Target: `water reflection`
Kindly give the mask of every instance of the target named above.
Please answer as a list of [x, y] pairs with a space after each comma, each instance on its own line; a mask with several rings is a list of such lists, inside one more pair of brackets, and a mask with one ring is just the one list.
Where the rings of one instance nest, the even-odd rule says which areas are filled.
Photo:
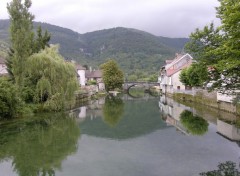
[[[202, 116], [203, 113], [187, 106], [177, 103], [170, 99], [160, 100], [158, 98], [146, 97], [134, 99], [125, 95], [121, 99], [111, 98], [103, 98], [69, 112], [72, 118], [67, 118], [61, 115], [57, 114], [49, 116], [36, 117], [29, 119], [17, 120], [0, 124], [0, 175], [67, 175], [71, 176], [80, 175], [126, 175], [151, 176], [162, 175], [166, 176], [179, 175], [199, 175], [199, 173], [214, 170], [217, 166], [217, 162], [232, 161], [237, 163], [239, 158], [239, 148], [236, 143], [225, 139], [238, 140], [239, 131], [233, 123], [229, 121], [223, 121], [218, 123], [217, 118], [212, 115], [208, 109], [208, 116]], [[188, 125], [198, 129], [196, 133], [205, 133], [208, 127], [208, 132], [203, 136], [193, 136], [191, 131]], [[204, 118], [197, 121], [203, 125], [196, 126], [194, 116], [200, 116]], [[14, 169], [15, 173], [5, 170], [5, 166]], [[175, 127], [184, 134], [190, 135], [187, 136], [175, 131]], [[205, 120], [208, 120], [209, 126], [206, 125]], [[163, 111], [159, 112], [159, 107]], [[80, 137], [80, 128], [81, 130], [81, 140]]]
[[193, 114], [191, 111], [185, 110], [180, 114], [180, 121], [185, 128], [193, 135], [201, 135], [205, 134], [208, 130], [208, 122], [204, 119], [203, 118]]
[[77, 142], [80, 135], [80, 130], [75, 120], [70, 118], [66, 118], [63, 114], [51, 114], [50, 118], [48, 114], [43, 114], [33, 118], [29, 119], [17, 120], [15, 122], [10, 122], [10, 124], [5, 123], [0, 125], [0, 161], [6, 161], [12, 162], [12, 166], [14, 171], [19, 175], [23, 176], [38, 175], [48, 175], [50, 176], [55, 175], [55, 169], [61, 169], [61, 164], [64, 159], [69, 155], [77, 151]]
[[235, 124], [232, 124], [231, 121], [229, 121], [217, 119], [217, 132], [221, 135], [230, 140], [235, 141], [240, 141], [240, 129], [235, 126]]
[[103, 107], [103, 120], [112, 127], [116, 126], [120, 120], [123, 115], [124, 111], [124, 105], [123, 101], [120, 97], [108, 96], [106, 99], [105, 103]]
[[[142, 98], [146, 101], [130, 101], [125, 97], [107, 97], [103, 100], [94, 102], [91, 103], [91, 106], [87, 106], [85, 110], [86, 116], [82, 118], [79, 117], [83, 109], [79, 108], [71, 112], [76, 114], [72, 116], [78, 117], [78, 120], [80, 123], [81, 134], [87, 134], [93, 136], [122, 140], [141, 136], [152, 132], [156, 130], [165, 128], [167, 127], [161, 118], [157, 106], [157, 99], [148, 99]], [[103, 104], [99, 103], [101, 102], [106, 102]]]
[[238, 176], [240, 175], [240, 171], [237, 168], [239, 168], [240, 166], [238, 167], [237, 164], [231, 161], [226, 161], [228, 162], [220, 163], [219, 162], [218, 168], [217, 170], [209, 171], [201, 173], [200, 172], [200, 176]]
[[161, 96], [160, 98], [159, 105], [160, 110], [163, 114], [162, 118], [165, 120], [168, 125], [172, 125], [173, 126], [179, 131], [184, 134], [189, 135], [189, 133], [185, 127], [184, 127], [180, 121], [180, 117], [181, 113], [185, 110], [187, 110], [191, 111], [192, 109], [188, 107], [176, 102], [169, 98], [165, 96]]
[[159, 102], [159, 106], [160, 110], [163, 114], [162, 118], [165, 120], [168, 125], [172, 125], [178, 130], [187, 135], [191, 134], [194, 135], [202, 135], [207, 132], [209, 123], [214, 123], [217, 127], [217, 133], [222, 136], [232, 141], [237, 141], [240, 147], [240, 129], [236, 125], [237, 117], [232, 114], [225, 112], [217, 112], [217, 114], [215, 109], [203, 108], [199, 110], [201, 108], [190, 107], [176, 102], [172, 99], [165, 96], [161, 96]]

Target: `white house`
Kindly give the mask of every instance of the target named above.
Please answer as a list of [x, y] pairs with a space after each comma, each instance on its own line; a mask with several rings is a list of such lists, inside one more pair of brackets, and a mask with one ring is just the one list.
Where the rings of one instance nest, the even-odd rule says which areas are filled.
[[85, 70], [87, 69], [79, 64], [75, 64], [75, 66], [76, 70], [79, 83], [80, 86], [83, 87], [87, 85], [88, 81], [92, 80], [96, 81], [97, 85], [97, 90], [105, 90], [105, 84], [103, 82], [102, 78], [102, 74], [101, 70]]
[[173, 93], [173, 92], [189, 90], [189, 87], [182, 84], [179, 79], [179, 76], [181, 72], [181, 70], [191, 65], [193, 60], [193, 58], [188, 54], [183, 54], [185, 55], [180, 54], [176, 54], [176, 57], [172, 60], [166, 60], [166, 65], [162, 67], [160, 71], [160, 75], [158, 79], [160, 83], [160, 89], [161, 89], [163, 93]]
[[103, 82], [102, 75], [102, 71], [100, 70], [86, 70], [85, 75], [86, 79], [86, 83], [87, 82], [91, 80], [97, 81], [96, 82], [98, 86], [98, 89], [101, 90], [105, 90], [105, 84]]
[[0, 76], [7, 75], [8, 74], [7, 69], [7, 67], [5, 63], [5, 58], [4, 60], [1, 56], [0, 58]]
[[76, 65], [77, 76], [79, 81], [79, 85], [81, 86], [85, 86], [86, 84], [86, 75], [85, 77], [86, 68], [80, 65], [81, 64], [76, 64], [75, 67]]

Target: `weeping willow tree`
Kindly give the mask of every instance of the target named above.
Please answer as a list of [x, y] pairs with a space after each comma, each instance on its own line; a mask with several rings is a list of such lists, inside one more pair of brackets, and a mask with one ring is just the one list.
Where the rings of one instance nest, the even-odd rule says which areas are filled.
[[27, 75], [25, 83], [25, 96], [27, 100], [37, 104], [41, 104], [43, 109], [44, 110], [55, 111], [59, 111], [69, 107], [75, 103], [75, 99], [74, 92], [78, 89], [78, 85], [76, 73], [74, 66], [72, 63], [65, 62], [61, 55], [59, 55], [57, 46], [53, 46], [49, 48], [46, 48], [40, 52], [32, 55], [27, 60]]

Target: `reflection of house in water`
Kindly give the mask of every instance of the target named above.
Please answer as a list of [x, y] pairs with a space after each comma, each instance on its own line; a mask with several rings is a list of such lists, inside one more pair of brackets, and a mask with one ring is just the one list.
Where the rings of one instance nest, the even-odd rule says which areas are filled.
[[174, 126], [178, 130], [185, 134], [188, 134], [187, 130], [184, 128], [180, 122], [180, 114], [185, 110], [193, 111], [191, 110], [192, 109], [181, 104], [176, 102], [169, 98], [165, 96], [161, 96], [160, 99], [159, 103], [159, 107], [162, 113], [162, 117], [164, 121], [165, 120], [167, 124]]
[[240, 129], [235, 126], [236, 125], [230, 124], [219, 119], [217, 121], [217, 133], [232, 141], [240, 141]]
[[102, 98], [101, 98], [97, 100], [92, 101], [88, 104], [90, 105], [80, 107], [76, 109], [70, 111], [69, 114], [72, 117], [76, 118], [77, 121], [80, 122], [84, 121], [86, 117], [90, 117], [91, 119], [101, 116], [102, 112], [102, 108], [105, 102], [105, 97], [104, 97]]

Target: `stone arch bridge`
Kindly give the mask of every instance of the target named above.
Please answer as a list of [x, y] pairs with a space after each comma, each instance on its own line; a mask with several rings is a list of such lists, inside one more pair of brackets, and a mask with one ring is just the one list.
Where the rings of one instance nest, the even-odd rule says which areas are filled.
[[149, 90], [151, 88], [155, 86], [160, 86], [160, 83], [156, 82], [126, 82], [123, 84], [123, 88], [125, 92], [126, 91], [128, 92], [131, 87], [137, 86], [141, 86], [145, 88], [145, 90]]

